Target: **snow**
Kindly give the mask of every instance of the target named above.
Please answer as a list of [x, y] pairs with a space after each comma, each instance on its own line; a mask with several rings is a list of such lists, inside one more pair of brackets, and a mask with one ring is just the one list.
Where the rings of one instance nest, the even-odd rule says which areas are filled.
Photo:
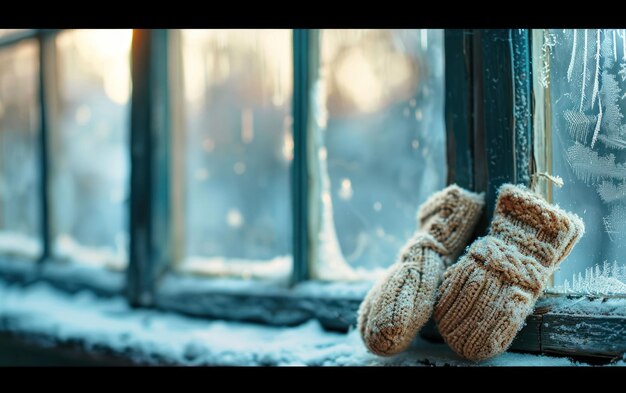
[[284, 289], [284, 284], [281, 280], [277, 281], [267, 280], [246, 280], [233, 277], [216, 277], [209, 280], [204, 277], [188, 274], [167, 274], [162, 279], [160, 286], [160, 294], [175, 293], [179, 293], [182, 287], [188, 293], [197, 293], [218, 292], [227, 294], [242, 293], [252, 295], [265, 294], [263, 295], [281, 294]]
[[287, 282], [290, 276], [292, 267], [292, 258], [290, 254], [284, 256], [278, 256], [269, 260], [255, 260], [217, 257], [212, 257], [192, 256], [185, 258], [179, 267], [180, 271], [213, 276], [231, 276], [240, 277], [246, 279], [254, 278], [259, 279], [269, 279]]
[[54, 253], [57, 258], [73, 263], [84, 264], [96, 267], [104, 266], [113, 270], [120, 271], [124, 270], [126, 266], [127, 257], [123, 247], [116, 251], [108, 247], [90, 247], [82, 245], [69, 235], [63, 234], [58, 237], [54, 244]]
[[34, 258], [38, 257], [41, 253], [42, 248], [41, 243], [38, 239], [16, 232], [4, 231], [0, 231], [0, 250], [4, 255], [21, 256], [21, 257]]
[[149, 363], [166, 362], [185, 365], [215, 364], [224, 365], [276, 365], [280, 366], [313, 365], [327, 366], [384, 365], [418, 366], [422, 365], [549, 366], [562, 366], [583, 365], [566, 359], [527, 354], [507, 353], [482, 363], [475, 363], [460, 359], [446, 345], [429, 343], [418, 338], [409, 351], [391, 358], [381, 358], [366, 352], [357, 331], [346, 334], [324, 331], [317, 321], [310, 321], [296, 327], [278, 327], [214, 320], [206, 320], [153, 310], [131, 310], [122, 297], [100, 298], [86, 291], [71, 295], [57, 290], [45, 283], [38, 283], [27, 288], [0, 282], [0, 327], [12, 331], [81, 343], [85, 348], [108, 347], [115, 352], [127, 354], [135, 360]]
[[[57, 261], [50, 261], [49, 263], [45, 263], [41, 271], [42, 276], [57, 282], [70, 283], [80, 283], [91, 288], [97, 288], [112, 293], [119, 292], [124, 288], [126, 277], [124, 272], [106, 269], [88, 264], [61, 262]], [[0, 263], [0, 268], [8, 264], [3, 264]]]
[[579, 315], [587, 316], [590, 315], [601, 315], [621, 317], [626, 316], [626, 299], [622, 298], [588, 297], [575, 296], [571, 298], [560, 296], [556, 296], [547, 293], [543, 299], [540, 299], [540, 304], [549, 306], [551, 312], [556, 314]]
[[331, 282], [313, 281], [309, 281], [298, 284], [293, 290], [299, 294], [306, 296], [319, 297], [344, 298], [363, 299], [373, 284], [373, 281], [367, 281], [345, 282], [337, 281]]

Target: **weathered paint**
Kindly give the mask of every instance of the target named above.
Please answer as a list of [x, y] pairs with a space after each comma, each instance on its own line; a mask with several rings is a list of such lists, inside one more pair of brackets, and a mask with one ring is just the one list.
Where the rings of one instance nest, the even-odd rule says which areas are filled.
[[448, 184], [455, 183], [460, 186], [472, 190], [474, 189], [473, 168], [473, 146], [472, 85], [472, 31], [460, 29], [445, 29], [445, 110]]
[[312, 65], [309, 57], [310, 49], [311, 32], [307, 29], [293, 29], [293, 87], [294, 91], [292, 103], [294, 152], [291, 169], [292, 209], [292, 234], [293, 238], [292, 245], [293, 259], [292, 282], [296, 283], [305, 280], [309, 277], [308, 260], [309, 241], [308, 220], [309, 216], [308, 199], [308, 180], [307, 148], [310, 96], [310, 68], [317, 65]]
[[133, 86], [131, 109], [130, 148], [131, 162], [129, 232], [130, 236], [129, 263], [127, 270], [127, 291], [130, 303], [134, 305], [145, 306], [152, 302], [156, 286], [156, 280], [167, 267], [170, 261], [171, 243], [170, 239], [169, 190], [169, 126], [167, 30], [148, 30], [138, 29], [133, 32], [131, 55], [131, 75]]

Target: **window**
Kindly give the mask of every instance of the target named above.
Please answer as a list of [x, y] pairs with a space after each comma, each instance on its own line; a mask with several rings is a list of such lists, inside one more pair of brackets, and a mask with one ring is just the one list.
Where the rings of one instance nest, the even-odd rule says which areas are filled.
[[[130, 52], [133, 30], [10, 30], [0, 30], [0, 207], [0, 264], [4, 278], [37, 277], [69, 291], [87, 287], [101, 294], [119, 293], [124, 287], [129, 246], [128, 229], [130, 99], [132, 95], [130, 79]], [[18, 259], [36, 263], [14, 263]]]
[[626, 294], [626, 268], [623, 257], [626, 240], [626, 192], [624, 167], [626, 160], [626, 129], [623, 125], [624, 91], [626, 76], [626, 34], [624, 30], [604, 29], [577, 29], [557, 30], [543, 31], [543, 57], [539, 75], [541, 86], [547, 89], [546, 115], [550, 120], [545, 132], [551, 143], [546, 148], [552, 159], [546, 169], [551, 168], [551, 173], [560, 177], [563, 183], [551, 187], [550, 194], [553, 201], [581, 216], [587, 228], [586, 234], [554, 277], [555, 291], [566, 293], [586, 293], [597, 295]]
[[621, 256], [625, 238], [623, 96], [626, 33], [622, 30], [532, 30], [516, 29], [418, 30], [277, 30], [0, 30], [0, 278], [27, 283], [36, 277], [72, 291], [87, 288], [103, 294], [123, 294], [132, 305], [179, 311], [194, 315], [288, 325], [316, 317], [325, 327], [344, 330], [355, 323], [355, 313], [372, 280], [394, 262], [398, 250], [417, 228], [416, 209], [431, 193], [450, 183], [486, 193], [487, 209], [475, 236], [483, 235], [495, 206], [496, 190], [505, 182], [527, 184], [550, 200], [583, 216], [588, 232], [554, 277], [554, 284], [514, 345], [517, 350], [616, 356], [615, 345], [596, 338], [606, 322], [622, 323], [624, 302], [626, 270]]
[[123, 270], [127, 262], [128, 235], [127, 230], [127, 186], [129, 173], [128, 146], [130, 82], [130, 49], [132, 30], [75, 30], [60, 32], [54, 39], [56, 63], [51, 66], [56, 67], [49, 104], [51, 121], [50, 126], [51, 205], [53, 254], [57, 259]]
[[41, 254], [40, 223], [40, 208], [37, 197], [38, 191], [39, 164], [37, 147], [38, 111], [37, 107], [38, 53], [37, 43], [32, 40], [28, 40], [11, 47], [0, 49], [0, 249], [9, 254], [34, 258]]
[[416, 229], [416, 209], [429, 195], [445, 185], [445, 139], [443, 115], [443, 31], [437, 30], [321, 30], [319, 40], [319, 80], [315, 86], [316, 117], [314, 166], [320, 191], [317, 245], [317, 256], [313, 265], [315, 278], [343, 280], [373, 278], [394, 262], [397, 251]]
[[293, 154], [291, 103], [293, 73], [292, 68], [291, 30], [184, 30], [173, 34], [180, 41], [170, 43], [180, 51], [174, 55], [182, 59], [182, 68], [172, 89], [180, 89], [179, 102], [173, 102], [181, 117], [180, 129], [175, 130], [173, 137], [180, 140], [175, 142], [173, 178], [180, 177], [184, 183], [181, 188], [183, 195], [176, 207], [184, 237], [181, 253], [176, 259], [180, 270], [211, 275], [232, 275], [247, 278], [270, 278], [287, 280], [291, 272], [291, 218], [289, 180], [289, 167]]

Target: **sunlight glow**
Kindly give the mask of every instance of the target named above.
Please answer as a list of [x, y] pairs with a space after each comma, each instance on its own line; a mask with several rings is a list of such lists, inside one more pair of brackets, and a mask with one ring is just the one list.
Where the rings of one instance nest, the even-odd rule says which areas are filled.
[[232, 208], [228, 211], [226, 220], [228, 225], [229, 226], [233, 228], [239, 228], [243, 225], [244, 221], [244, 219], [241, 213], [238, 209]]
[[[182, 42], [183, 62], [184, 92], [186, 99], [196, 106], [209, 98], [204, 96], [214, 86], [224, 85], [229, 78], [238, 77], [251, 78], [244, 94], [249, 98], [257, 101], [262, 100], [274, 106], [282, 106], [291, 94], [292, 88], [292, 75], [289, 69], [282, 69], [286, 59], [291, 59], [291, 43], [283, 39], [284, 30], [263, 30], [263, 37], [273, 36], [269, 38], [261, 39], [253, 30], [239, 29], [190, 29], [182, 30], [183, 38]], [[262, 62], [264, 69], [262, 78], [255, 77], [250, 69], [242, 69], [241, 62], [232, 57], [238, 56], [247, 52], [263, 54]], [[262, 96], [256, 93], [262, 91]]]
[[294, 144], [293, 137], [291, 132], [287, 132], [284, 134], [283, 141], [283, 147], [282, 151], [284, 159], [287, 161], [291, 161], [293, 158]]
[[344, 200], [349, 200], [351, 199], [353, 195], [353, 191], [350, 179], [344, 178], [341, 183], [341, 187], [338, 193], [340, 198]]
[[132, 39], [132, 29], [111, 29], [107, 30], [93, 29], [86, 30], [71, 30], [60, 34], [57, 41], [60, 50], [68, 50], [71, 46], [75, 48], [80, 58], [80, 71], [102, 80], [103, 87], [108, 98], [119, 105], [125, 105], [129, 101], [131, 87], [130, 72], [130, 50]]
[[379, 105], [383, 92], [382, 81], [378, 78], [368, 60], [364, 55], [361, 50], [354, 48], [348, 53], [337, 66], [336, 73], [338, 86], [341, 91], [346, 93], [359, 109], [366, 112], [375, 110]]

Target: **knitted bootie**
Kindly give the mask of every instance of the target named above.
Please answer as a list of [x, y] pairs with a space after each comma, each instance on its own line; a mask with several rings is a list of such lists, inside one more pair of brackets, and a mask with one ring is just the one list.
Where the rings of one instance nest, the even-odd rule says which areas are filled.
[[495, 211], [488, 235], [475, 241], [460, 260], [444, 273], [444, 280], [439, 289], [439, 298], [435, 307], [434, 317], [440, 332], [447, 344], [461, 356], [474, 360], [481, 360], [500, 354], [508, 348], [527, 317], [533, 310], [536, 301], [542, 292], [546, 283], [561, 261], [567, 256], [584, 232], [584, 225], [579, 217], [550, 204], [524, 187], [507, 184], [500, 187]]
[[464, 248], [479, 218], [484, 202], [483, 194], [475, 194], [453, 185], [432, 195], [418, 210], [418, 220], [420, 228], [402, 249], [396, 262], [372, 288], [361, 304], [358, 315], [358, 328], [367, 347], [373, 353], [387, 356], [395, 354], [407, 348], [420, 329], [428, 320], [432, 314], [437, 288], [446, 267], [451, 264]]

